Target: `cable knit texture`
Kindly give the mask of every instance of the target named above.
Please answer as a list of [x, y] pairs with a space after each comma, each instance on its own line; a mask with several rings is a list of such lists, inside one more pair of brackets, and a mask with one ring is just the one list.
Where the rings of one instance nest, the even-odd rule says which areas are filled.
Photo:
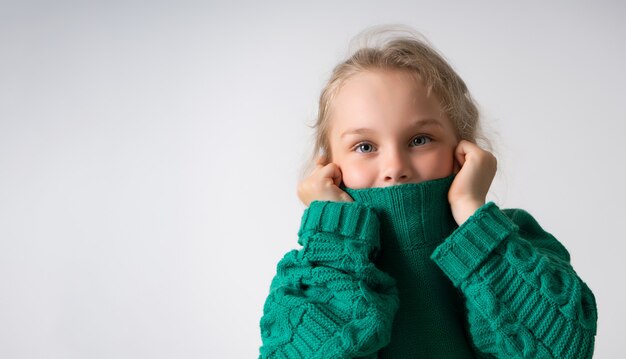
[[553, 236], [543, 230], [527, 212], [518, 209], [501, 210], [493, 203], [485, 204], [459, 228], [454, 221], [447, 200], [447, 191], [455, 177], [451, 176], [443, 179], [381, 188], [357, 189], [343, 188], [356, 202], [313, 201], [303, 213], [298, 242], [303, 248], [288, 252], [279, 263], [264, 306], [260, 325], [263, 344], [260, 349], [260, 358], [586, 358], [592, 357], [597, 318], [594, 295], [572, 269], [568, 252]]

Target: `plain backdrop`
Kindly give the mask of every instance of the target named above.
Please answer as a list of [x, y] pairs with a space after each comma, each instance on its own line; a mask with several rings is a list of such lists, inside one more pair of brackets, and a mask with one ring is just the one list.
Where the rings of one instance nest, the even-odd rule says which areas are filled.
[[421, 32], [441, 51], [464, 79], [480, 105], [499, 160], [499, 172], [489, 197], [503, 207], [523, 207], [568, 248], [574, 268], [595, 293], [599, 313], [596, 358], [618, 358], [624, 350], [625, 200], [624, 149], [626, 77], [626, 7], [622, 1], [281, 1], [14, 1], [0, 0], [0, 358], [254, 358], [259, 354], [261, 310], [280, 257], [297, 246], [297, 232], [304, 207], [296, 197], [298, 172], [310, 149], [319, 93], [335, 64], [347, 54], [349, 40], [368, 26], [393, 23], [406, 24]]

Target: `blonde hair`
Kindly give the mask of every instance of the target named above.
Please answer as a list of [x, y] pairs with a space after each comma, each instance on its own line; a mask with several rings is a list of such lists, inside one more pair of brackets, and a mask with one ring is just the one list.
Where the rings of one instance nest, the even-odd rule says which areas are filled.
[[330, 114], [334, 99], [345, 82], [354, 75], [364, 71], [377, 69], [388, 70], [394, 69], [407, 71], [418, 81], [422, 81], [429, 93], [436, 95], [444, 112], [453, 124], [458, 139], [464, 139], [475, 143], [479, 140], [488, 148], [490, 143], [480, 134], [478, 106], [472, 98], [463, 80], [446, 61], [422, 35], [410, 27], [402, 25], [384, 25], [368, 28], [357, 35], [350, 43], [351, 53], [346, 60], [339, 63], [334, 69], [320, 96], [318, 113], [315, 125], [315, 141], [313, 149], [300, 174], [301, 179], [309, 175], [315, 165], [315, 160], [320, 153], [325, 153], [330, 160], [332, 156], [329, 140]]

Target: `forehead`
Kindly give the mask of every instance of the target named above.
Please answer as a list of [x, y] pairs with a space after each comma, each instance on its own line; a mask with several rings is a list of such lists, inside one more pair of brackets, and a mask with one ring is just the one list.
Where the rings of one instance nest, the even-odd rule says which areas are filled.
[[363, 71], [346, 80], [339, 90], [333, 102], [330, 115], [331, 126], [331, 133], [336, 133], [355, 126], [363, 126], [375, 128], [381, 128], [406, 125], [427, 118], [435, 119], [440, 122], [443, 127], [451, 128], [438, 99], [420, 80], [407, 71], [397, 70], [377, 70]]

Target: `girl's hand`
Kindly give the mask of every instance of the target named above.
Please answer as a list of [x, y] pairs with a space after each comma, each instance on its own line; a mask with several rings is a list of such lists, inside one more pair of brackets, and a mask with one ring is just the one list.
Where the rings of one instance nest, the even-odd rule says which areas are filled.
[[495, 175], [497, 167], [497, 159], [489, 152], [484, 150], [475, 144], [465, 140], [461, 140], [457, 146], [454, 154], [457, 164], [457, 173], [448, 193], [448, 200], [451, 206], [453, 217], [459, 226], [463, 223], [479, 208], [485, 204], [486, 196]]
[[337, 165], [333, 163], [327, 163], [327, 159], [323, 154], [318, 157], [316, 167], [309, 177], [303, 180], [298, 186], [298, 198], [308, 207], [313, 200], [325, 201], [348, 202], [353, 202], [353, 199], [344, 191], [337, 187], [341, 184], [342, 176], [341, 171]]

